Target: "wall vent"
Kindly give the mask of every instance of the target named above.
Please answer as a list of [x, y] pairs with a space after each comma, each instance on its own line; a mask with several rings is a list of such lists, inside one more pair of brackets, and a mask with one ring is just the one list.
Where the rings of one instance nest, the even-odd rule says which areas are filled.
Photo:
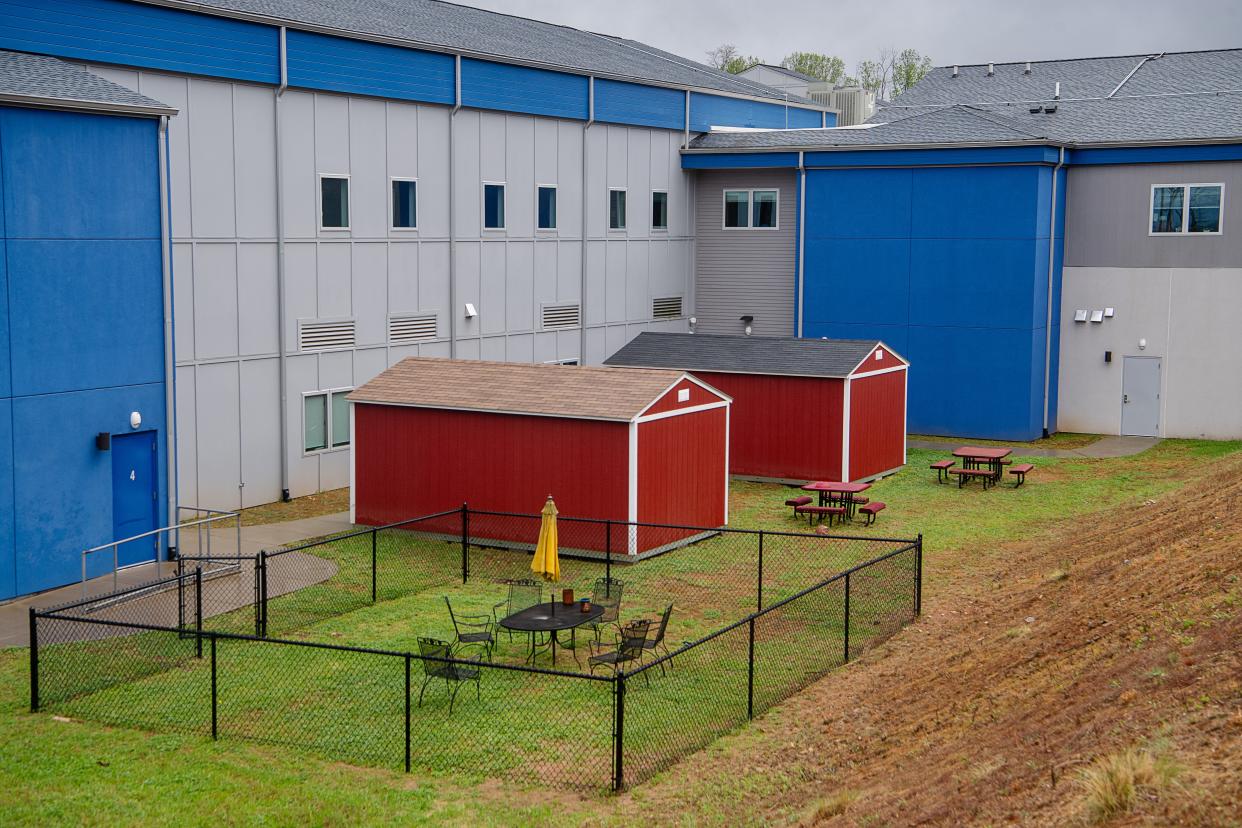
[[682, 296], [673, 297], [655, 298], [652, 302], [652, 315], [654, 319], [676, 319], [682, 316]]
[[560, 304], [556, 305], [546, 305], [542, 307], [542, 328], [547, 329], [557, 329], [578, 327], [580, 323], [580, 310], [578, 304]]
[[407, 344], [436, 339], [438, 335], [437, 314], [421, 314], [390, 317], [388, 323], [388, 337], [391, 344]]
[[355, 344], [355, 320], [336, 320], [334, 321], [300, 321], [299, 326], [299, 351], [314, 351], [347, 348], [353, 348]]

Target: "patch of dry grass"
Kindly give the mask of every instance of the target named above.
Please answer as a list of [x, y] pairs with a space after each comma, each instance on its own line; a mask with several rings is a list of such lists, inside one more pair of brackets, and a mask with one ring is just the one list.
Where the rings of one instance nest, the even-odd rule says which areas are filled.
[[1081, 773], [1079, 783], [1084, 791], [1085, 805], [1088, 817], [1095, 822], [1100, 822], [1130, 811], [1142, 795], [1156, 795], [1175, 779], [1179, 769], [1172, 761], [1147, 749], [1131, 748], [1121, 752], [1101, 757]]

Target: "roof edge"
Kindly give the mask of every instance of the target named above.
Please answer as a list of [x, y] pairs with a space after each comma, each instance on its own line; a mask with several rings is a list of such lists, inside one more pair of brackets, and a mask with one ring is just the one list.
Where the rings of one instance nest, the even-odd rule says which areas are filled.
[[71, 98], [61, 98], [0, 92], [0, 104], [42, 109], [53, 109], [67, 111], [84, 111], [125, 116], [159, 117], [176, 115], [179, 110], [166, 105], [154, 106], [146, 106], [138, 104], [123, 104]]

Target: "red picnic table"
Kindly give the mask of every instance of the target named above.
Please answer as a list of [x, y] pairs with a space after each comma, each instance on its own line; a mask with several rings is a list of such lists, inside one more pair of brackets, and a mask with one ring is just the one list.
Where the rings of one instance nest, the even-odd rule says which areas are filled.
[[1012, 449], [1007, 447], [980, 447], [964, 446], [953, 450], [953, 456], [963, 459], [963, 468], [977, 469], [985, 466], [992, 472], [992, 482], [999, 482], [1003, 473], [1003, 466], [1002, 461], [1012, 453]]
[[841, 505], [847, 509], [846, 514], [849, 519], [853, 519], [856, 506], [854, 496], [870, 488], [871, 483], [860, 483], [836, 481], [819, 481], [806, 483], [801, 488], [806, 491], [819, 493], [819, 506], [826, 506], [830, 499], [836, 499], [841, 501]]

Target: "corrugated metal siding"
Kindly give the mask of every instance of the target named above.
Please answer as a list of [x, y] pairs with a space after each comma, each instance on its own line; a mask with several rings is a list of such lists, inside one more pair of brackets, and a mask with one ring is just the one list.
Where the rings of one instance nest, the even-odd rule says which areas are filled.
[[851, 380], [850, 401], [850, 442], [849, 479], [856, 480], [872, 476], [904, 465], [905, 427], [905, 389], [906, 371], [898, 371]]
[[43, 0], [0, 0], [0, 48], [94, 61], [275, 84], [279, 82], [279, 37], [278, 28], [116, 0], [59, 0], [53, 4]]
[[577, 75], [470, 59], [462, 59], [462, 101], [464, 106], [479, 108], [585, 120], [588, 115], [588, 78]]
[[[726, 472], [725, 465], [726, 409], [718, 408], [638, 424], [638, 520], [642, 522], [714, 527], [725, 523]], [[643, 551], [669, 543], [690, 533], [664, 529], [644, 529], [639, 532], [638, 550]]]
[[455, 99], [455, 62], [453, 56], [315, 34], [291, 29], [287, 31], [286, 41], [289, 82], [291, 86], [408, 100], [452, 104]]
[[[796, 252], [796, 223], [797, 213], [795, 175], [792, 171], [739, 171], [697, 172], [696, 188], [695, 313], [699, 332], [742, 335], [743, 329], [739, 316], [754, 315], [754, 335], [787, 336], [795, 334]], [[723, 229], [723, 192], [727, 189], [749, 189], [754, 188], [779, 188], [778, 230]]]
[[684, 128], [685, 118], [685, 93], [679, 90], [653, 87], [598, 78], [595, 82], [595, 117], [597, 121], [631, 124], [679, 130]]
[[731, 474], [782, 479], [807, 480], [833, 480], [840, 475], [843, 419], [843, 381], [836, 379], [702, 372], [696, 372], [697, 377], [732, 397], [729, 464]]

